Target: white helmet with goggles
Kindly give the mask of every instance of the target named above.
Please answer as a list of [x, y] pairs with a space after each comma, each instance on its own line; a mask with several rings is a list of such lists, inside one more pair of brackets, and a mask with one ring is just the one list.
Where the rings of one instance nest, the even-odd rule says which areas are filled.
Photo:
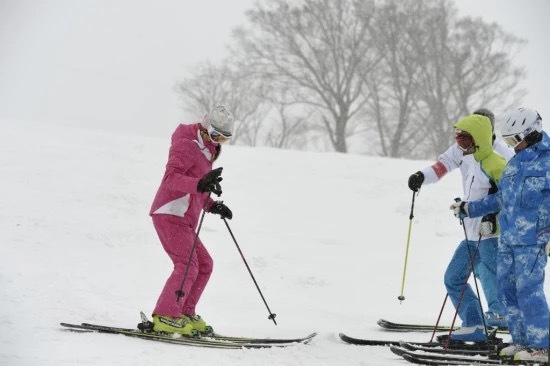
[[540, 133], [542, 130], [542, 118], [536, 110], [528, 108], [520, 107], [506, 114], [503, 120], [501, 132], [502, 138], [509, 146], [514, 147], [523, 141], [525, 137], [536, 131]]

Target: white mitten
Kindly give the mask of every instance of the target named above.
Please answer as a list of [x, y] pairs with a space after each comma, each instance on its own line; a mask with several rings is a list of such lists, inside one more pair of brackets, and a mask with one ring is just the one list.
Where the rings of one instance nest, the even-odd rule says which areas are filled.
[[481, 223], [479, 229], [479, 234], [482, 236], [487, 236], [493, 234], [493, 226], [492, 222], [488, 221], [485, 221]]
[[449, 207], [453, 212], [456, 218], [463, 219], [467, 217], [468, 217], [468, 206], [467, 202], [466, 202], [459, 200], [457, 201], [456, 201]]

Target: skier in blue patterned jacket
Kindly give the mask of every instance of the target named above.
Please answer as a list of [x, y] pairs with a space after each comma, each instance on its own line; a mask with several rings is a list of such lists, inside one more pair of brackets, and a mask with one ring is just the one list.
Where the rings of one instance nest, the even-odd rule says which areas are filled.
[[[516, 151], [516, 155], [508, 162], [498, 186], [498, 192], [477, 201], [453, 203], [451, 207], [457, 217], [478, 217], [493, 212], [499, 212], [500, 236], [497, 260], [497, 274], [499, 286], [499, 295], [506, 308], [506, 315], [513, 343], [501, 351], [502, 356], [514, 356], [514, 360], [541, 362], [548, 362], [549, 333], [550, 315], [544, 289], [545, 268], [550, 250], [550, 138], [546, 132], [542, 130], [542, 119], [536, 110], [528, 108], [519, 108], [506, 115], [503, 122], [502, 137]], [[481, 226], [480, 231], [488, 229]], [[484, 223], [487, 227], [492, 224]]]

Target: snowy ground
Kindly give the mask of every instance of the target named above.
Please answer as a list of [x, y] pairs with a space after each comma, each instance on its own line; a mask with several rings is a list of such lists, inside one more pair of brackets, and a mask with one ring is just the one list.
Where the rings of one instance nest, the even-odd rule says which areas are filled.
[[[246, 350], [215, 350], [164, 344], [106, 334], [76, 334], [62, 330], [58, 322], [92, 322], [131, 327], [138, 322], [140, 309], [150, 314], [172, 265], [160, 246], [147, 213], [164, 169], [170, 138], [152, 138], [13, 121], [0, 120], [0, 235], [2, 251], [0, 258], [0, 321], [5, 328], [0, 334], [0, 365], [183, 365], [187, 364], [256, 366], [260, 365], [406, 365], [385, 347], [363, 347], [346, 345], [336, 337], [340, 331], [356, 337], [429, 341], [430, 333], [391, 333], [380, 330], [375, 321], [380, 318], [411, 322], [435, 322], [445, 297], [442, 279], [445, 267], [464, 232], [447, 207], [460, 192], [458, 171], [450, 175], [438, 184], [424, 187], [416, 199], [403, 303], [399, 302], [412, 195], [406, 184], [408, 176], [431, 162], [390, 159], [331, 153], [314, 153], [228, 146], [216, 166], [224, 166], [223, 198], [235, 215], [230, 225], [272, 311], [277, 314], [278, 327], [267, 319], [268, 313], [221, 219], [207, 214], [201, 237], [215, 260], [214, 272], [198, 311], [219, 333], [249, 336], [302, 336], [316, 330], [321, 334], [309, 345], [280, 349]], [[441, 323], [450, 323], [455, 311], [447, 303]]]

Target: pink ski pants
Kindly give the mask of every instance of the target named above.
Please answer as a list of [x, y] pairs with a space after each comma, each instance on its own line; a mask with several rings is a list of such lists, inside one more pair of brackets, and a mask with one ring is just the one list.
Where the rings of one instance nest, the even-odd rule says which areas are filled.
[[178, 301], [176, 293], [180, 288], [190, 256], [196, 234], [192, 227], [185, 225], [179, 217], [161, 214], [152, 216], [154, 226], [164, 249], [174, 264], [173, 270], [168, 278], [156, 304], [153, 314], [179, 317], [183, 314], [196, 315], [195, 308], [207, 284], [213, 269], [213, 260], [198, 237], [189, 266], [188, 272], [182, 290], [184, 294]]

